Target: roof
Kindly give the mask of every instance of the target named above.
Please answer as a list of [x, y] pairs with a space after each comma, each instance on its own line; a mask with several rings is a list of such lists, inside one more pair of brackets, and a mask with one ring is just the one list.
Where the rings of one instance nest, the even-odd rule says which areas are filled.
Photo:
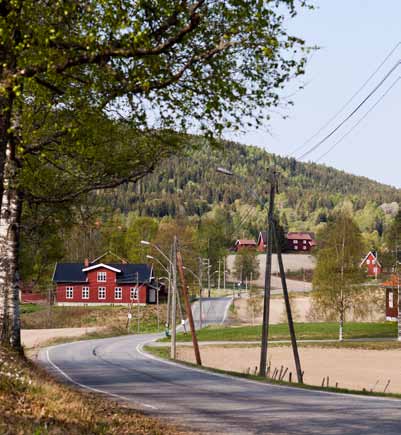
[[259, 234], [257, 243], [258, 245], [261, 239], [262, 239], [264, 245], [268, 244], [267, 243], [267, 232], [265, 231], [260, 231]]
[[[148, 282], [153, 278], [152, 273], [152, 268], [146, 264], [107, 264], [109, 270], [120, 270], [121, 272], [116, 274], [116, 284], [127, 284], [139, 282], [140, 283]], [[57, 263], [53, 277], [53, 281], [57, 283], [87, 283], [87, 274], [82, 271], [94, 268], [92, 267], [87, 267], [87, 269], [83, 263]]]
[[256, 245], [256, 244], [255, 240], [243, 239], [238, 239], [235, 244], [236, 245]]
[[392, 275], [390, 279], [390, 280], [387, 281], [382, 283], [381, 286], [383, 287], [387, 287], [391, 288], [398, 287], [398, 285], [401, 285], [401, 279], [396, 276], [397, 275]]
[[377, 257], [371, 250], [362, 261], [360, 265], [360, 267], [366, 262], [369, 257], [373, 257], [376, 261], [376, 263], [380, 268], [381, 266], [381, 265], [379, 261], [378, 262]]
[[305, 240], [314, 241], [315, 239], [315, 234], [311, 232], [288, 232], [286, 237], [290, 240]]

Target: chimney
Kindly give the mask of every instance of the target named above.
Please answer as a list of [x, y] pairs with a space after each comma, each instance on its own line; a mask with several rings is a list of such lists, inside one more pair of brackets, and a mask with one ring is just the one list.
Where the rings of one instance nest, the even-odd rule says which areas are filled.
[[84, 265], [85, 269], [87, 267], [89, 267], [89, 260], [90, 259], [86, 258], [84, 260]]

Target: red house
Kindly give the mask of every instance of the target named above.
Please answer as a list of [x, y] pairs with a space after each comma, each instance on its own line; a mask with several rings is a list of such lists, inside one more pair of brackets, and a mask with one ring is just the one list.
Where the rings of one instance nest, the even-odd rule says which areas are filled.
[[364, 267], [366, 268], [368, 277], [376, 277], [381, 274], [382, 270], [382, 267], [378, 260], [376, 255], [371, 250], [362, 261], [360, 265], [361, 268]]
[[397, 320], [398, 316], [398, 289], [401, 283], [397, 276], [393, 275], [389, 281], [383, 283], [381, 287], [384, 287], [386, 291], [386, 320]]
[[309, 252], [315, 245], [316, 247], [316, 242], [314, 233], [308, 232], [288, 232], [286, 236], [287, 240], [287, 250], [297, 252]]
[[237, 252], [244, 249], [255, 249], [256, 247], [256, 242], [253, 240], [242, 239], [238, 239], [235, 244], [234, 247], [235, 251], [237, 251]]
[[131, 303], [140, 304], [156, 303], [156, 288], [152, 283], [154, 279], [152, 268], [145, 264], [108, 264], [100, 263], [94, 264], [85, 259], [85, 263], [62, 263], [56, 264], [53, 279], [56, 285], [56, 294], [55, 301], [57, 305], [92, 305], [115, 304], [127, 304]]
[[266, 252], [267, 244], [267, 232], [265, 231], [260, 231], [259, 234], [257, 242], [257, 251], [262, 252]]

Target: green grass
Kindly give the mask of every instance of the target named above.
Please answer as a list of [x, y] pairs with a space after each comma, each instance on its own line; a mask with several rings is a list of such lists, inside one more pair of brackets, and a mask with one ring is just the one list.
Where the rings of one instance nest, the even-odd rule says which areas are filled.
[[[198, 332], [198, 341], [259, 341], [261, 338], [261, 325], [255, 326], [227, 327], [207, 327]], [[395, 338], [397, 335], [397, 326], [396, 322], [386, 322], [364, 323], [350, 322], [345, 324], [344, 331], [344, 339], [357, 338], [379, 338], [386, 337]], [[334, 339], [338, 339], [338, 323], [334, 322], [323, 322], [319, 323], [295, 323], [295, 327], [297, 339], [313, 339], [317, 340]], [[290, 338], [287, 324], [270, 325], [269, 338], [272, 340], [286, 340]], [[179, 333], [177, 336], [177, 341], [191, 341], [190, 334]], [[162, 341], [169, 341], [165, 337]]]
[[44, 305], [28, 303], [23, 303], [25, 304], [20, 304], [20, 313], [21, 315], [38, 312], [43, 311], [47, 308]]
[[[212, 372], [229, 375], [235, 377], [249, 379], [270, 384], [289, 386], [311, 390], [335, 392], [336, 393], [362, 395], [384, 397], [397, 399], [401, 399], [401, 394], [393, 393], [384, 393], [365, 390], [355, 390], [343, 388], [327, 387], [322, 387], [314, 385], [306, 384], [291, 383], [284, 381], [280, 381], [260, 376], [223, 370], [204, 366], [200, 367], [194, 364], [184, 361], [177, 361], [181, 364]], [[144, 347], [145, 351], [158, 357], [164, 359], [170, 359], [170, 353], [168, 348], [160, 348], [149, 345]]]

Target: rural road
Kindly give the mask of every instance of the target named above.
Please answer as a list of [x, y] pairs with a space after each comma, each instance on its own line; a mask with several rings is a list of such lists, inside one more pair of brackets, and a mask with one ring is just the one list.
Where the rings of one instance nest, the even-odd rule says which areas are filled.
[[130, 402], [154, 415], [181, 424], [191, 430], [215, 434], [305, 434], [330, 434], [353, 435], [401, 434], [401, 401], [397, 400], [333, 394], [264, 384], [201, 371], [151, 357], [143, 352], [142, 345], [157, 337], [153, 335], [132, 335], [116, 338], [77, 342], [55, 346], [41, 350], [38, 357], [40, 362], [56, 375], [83, 388], [105, 393], [115, 399], [125, 402]]

